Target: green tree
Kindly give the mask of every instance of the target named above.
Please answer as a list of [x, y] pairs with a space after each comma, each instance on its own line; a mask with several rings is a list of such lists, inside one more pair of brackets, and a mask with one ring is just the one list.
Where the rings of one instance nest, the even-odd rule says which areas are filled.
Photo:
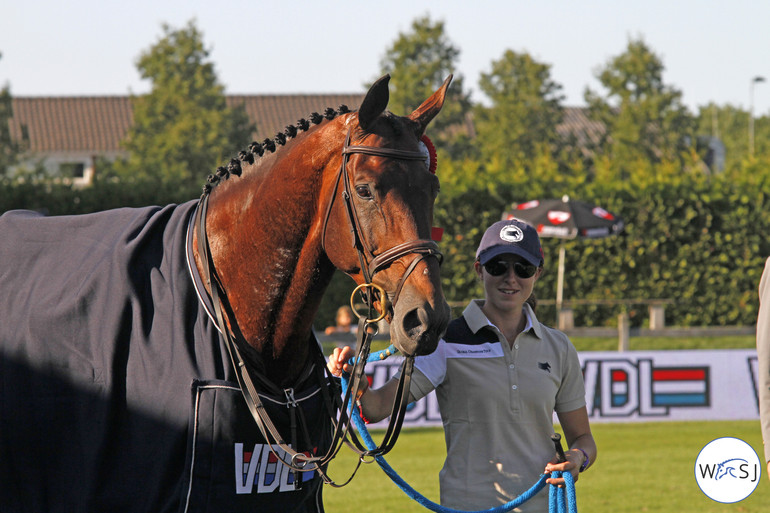
[[454, 77], [441, 113], [431, 124], [430, 133], [436, 146], [455, 154], [468, 148], [468, 115], [471, 105], [469, 93], [465, 92], [463, 86], [463, 77], [455, 71], [460, 52], [445, 33], [444, 22], [438, 21], [434, 23], [428, 15], [413, 21], [409, 32], [401, 33], [387, 50], [380, 63], [382, 74], [391, 74], [389, 110], [400, 115], [405, 115], [413, 111], [441, 85], [448, 75], [454, 73]]
[[478, 105], [475, 110], [475, 120], [478, 143], [485, 158], [497, 158], [504, 168], [512, 169], [518, 165], [532, 163], [544, 149], [555, 154], [560, 142], [556, 129], [563, 116], [561, 85], [551, 79], [549, 65], [537, 62], [528, 54], [507, 50], [499, 60], [493, 62], [489, 73], [482, 73], [479, 84], [481, 90], [492, 103], [488, 106]]
[[607, 129], [604, 149], [614, 161], [626, 163], [622, 169], [625, 174], [631, 174], [630, 170], [640, 162], [656, 163], [666, 160], [678, 160], [683, 151], [688, 151], [688, 144], [692, 140], [694, 120], [682, 103], [682, 93], [663, 81], [664, 66], [662, 61], [647, 45], [642, 39], [629, 41], [625, 52], [609, 60], [596, 76], [607, 92], [603, 96], [586, 88], [585, 97], [593, 119], [603, 122]]
[[203, 177], [248, 143], [253, 127], [249, 125], [247, 115], [242, 108], [231, 109], [226, 106], [224, 88], [218, 81], [201, 33], [192, 22], [177, 31], [164, 23], [163, 28], [164, 36], [140, 56], [136, 65], [143, 79], [150, 79], [153, 87], [148, 95], [133, 98], [134, 122], [123, 145], [131, 153], [126, 161], [117, 163], [115, 169], [120, 178], [137, 180], [152, 179], [178, 187], [195, 187], [201, 185]]
[[[21, 140], [14, 137], [11, 128], [11, 121], [13, 117], [13, 109], [12, 98], [9, 85], [5, 85], [0, 92], [0, 176], [7, 176], [9, 169], [18, 163], [20, 156], [25, 149], [28, 141], [28, 137], [26, 133], [25, 127], [22, 127]], [[3, 57], [0, 52], [0, 59]]]
[[[725, 172], [732, 173], [742, 173], [749, 157], [749, 144], [748, 140], [749, 120], [749, 111], [728, 105], [721, 106], [711, 103], [700, 108], [696, 119], [698, 135], [716, 137], [725, 145]], [[770, 158], [770, 117], [766, 116], [755, 117], [754, 127], [755, 137], [755, 158], [759, 160]]]

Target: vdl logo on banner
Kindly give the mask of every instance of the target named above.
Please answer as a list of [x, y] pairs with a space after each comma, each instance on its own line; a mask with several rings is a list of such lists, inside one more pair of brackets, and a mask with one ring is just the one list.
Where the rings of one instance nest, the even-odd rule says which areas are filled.
[[695, 462], [695, 479], [702, 492], [712, 500], [722, 503], [735, 503], [748, 497], [756, 488], [761, 476], [761, 466], [759, 458], [753, 448], [747, 443], [740, 439], [729, 437], [724, 437], [712, 441], [701, 450]]

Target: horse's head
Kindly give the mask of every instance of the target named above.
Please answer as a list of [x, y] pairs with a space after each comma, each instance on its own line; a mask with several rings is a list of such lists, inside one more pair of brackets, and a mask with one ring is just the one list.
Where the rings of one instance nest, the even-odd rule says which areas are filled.
[[431, 237], [433, 206], [439, 190], [439, 179], [429, 169], [429, 159], [420, 140], [427, 126], [442, 108], [451, 77], [429, 98], [409, 116], [401, 117], [386, 111], [389, 98], [388, 87], [389, 76], [384, 76], [370, 88], [357, 113], [349, 116], [346, 121], [347, 134], [340, 170], [335, 183], [327, 185], [334, 190], [334, 199], [327, 212], [323, 238], [326, 254], [335, 266], [350, 275], [360, 284], [372, 284], [363, 287], [364, 293], [389, 322], [392, 341], [401, 352], [408, 355], [428, 354], [434, 350], [449, 321], [450, 311], [441, 289], [439, 269], [441, 255]]

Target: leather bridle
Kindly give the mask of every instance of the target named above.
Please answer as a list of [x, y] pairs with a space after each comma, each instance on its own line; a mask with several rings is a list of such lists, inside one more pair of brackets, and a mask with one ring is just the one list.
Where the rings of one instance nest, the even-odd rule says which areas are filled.
[[[406, 280], [417, 265], [428, 256], [434, 256], [441, 262], [443, 257], [436, 242], [432, 240], [419, 239], [399, 244], [375, 256], [364, 236], [359, 217], [353, 201], [350, 175], [347, 170], [347, 166], [350, 155], [358, 153], [368, 155], [401, 160], [408, 160], [425, 161], [426, 155], [422, 152], [372, 146], [350, 145], [351, 132], [349, 128], [342, 151], [342, 162], [336, 179], [331, 201], [328, 203], [323, 227], [322, 244], [325, 250], [326, 233], [331, 212], [341, 181], [343, 185], [342, 197], [353, 236], [353, 244], [357, 252], [361, 271], [365, 284], [372, 284], [374, 276], [377, 272], [388, 267], [394, 262], [405, 256], [414, 253], [418, 254], [407, 267], [395, 290], [391, 303], [394, 307]], [[382, 309], [386, 308], [387, 298], [382, 298]]]
[[[210, 251], [206, 229], [206, 216], [209, 194], [205, 191], [195, 212], [195, 224], [198, 229], [198, 251], [216, 315], [216, 320], [223, 335], [245, 401], [264, 439], [278, 460], [295, 472], [318, 471], [326, 483], [341, 487], [351, 480], [356, 470], [343, 485], [336, 485], [327, 475], [323, 467], [337, 454], [343, 441], [359, 454], [359, 464], [367, 457], [374, 457], [385, 454], [393, 447], [400, 431], [409, 399], [409, 389], [414, 360], [413, 355], [405, 355], [390, 421], [383, 441], [375, 450], [367, 450], [350, 428], [353, 400], [360, 398], [362, 380], [366, 379], [364, 370], [371, 342], [377, 328], [372, 316], [360, 316], [356, 351], [350, 385], [340, 406], [338, 394], [330, 398], [321, 369], [315, 369], [334, 427], [334, 435], [328, 452], [322, 456], [310, 456], [299, 452], [284, 440], [267, 413], [254, 384], [239, 346], [248, 342], [236, 338], [237, 328], [229, 329], [224, 318], [226, 297], [216, 272]], [[342, 152], [342, 162], [326, 212], [323, 229], [322, 244], [324, 251], [327, 226], [340, 183], [344, 185], [342, 195], [353, 238], [353, 243], [358, 255], [364, 282], [360, 287], [369, 288], [370, 292], [364, 295], [371, 313], [374, 300], [373, 290], [379, 291], [382, 313], [387, 307], [388, 295], [381, 286], [374, 284], [373, 279], [376, 274], [398, 260], [413, 253], [418, 254], [408, 265], [393, 295], [392, 304], [395, 306], [404, 283], [420, 261], [434, 255], [441, 263], [442, 255], [435, 241], [420, 239], [401, 243], [375, 256], [363, 235], [360, 221], [352, 198], [350, 177], [347, 168], [349, 155], [357, 153], [401, 160], [423, 160], [427, 157], [421, 152], [369, 146], [351, 145], [349, 129]], [[291, 459], [288, 463], [272, 446], [277, 444]], [[326, 370], [322, 354], [314, 364]], [[269, 382], [267, 388], [281, 390]], [[337, 423], [335, 409], [339, 409], [340, 417]], [[260, 381], [267, 382], [266, 377], [260, 377]]]

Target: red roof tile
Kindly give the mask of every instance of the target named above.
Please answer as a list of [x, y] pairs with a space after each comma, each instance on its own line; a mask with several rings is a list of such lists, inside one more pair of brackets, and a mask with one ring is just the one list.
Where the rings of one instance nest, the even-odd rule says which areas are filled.
[[[91, 97], [13, 97], [14, 116], [10, 123], [14, 138], [20, 139], [21, 126], [26, 126], [30, 140], [30, 151], [34, 153], [47, 153], [62, 152], [103, 154], [121, 151], [120, 143], [133, 122], [131, 98], [127, 96], [95, 96]], [[343, 104], [354, 110], [358, 108], [365, 94], [288, 94], [284, 95], [228, 95], [226, 99], [229, 106], [243, 105], [251, 122], [256, 123], [255, 140], [271, 138], [290, 124], [315, 112], [322, 113], [328, 107], [336, 108]], [[587, 142], [596, 142], [603, 130], [603, 125], [587, 118], [585, 108], [566, 108], [564, 119], [557, 129], [563, 137], [573, 133], [581, 145]]]
[[[100, 153], [121, 151], [120, 142], [125, 136], [133, 121], [131, 98], [126, 96], [97, 96], [93, 97], [13, 97], [13, 117], [10, 123], [13, 136], [19, 140], [24, 125], [29, 136], [30, 150], [36, 153], [63, 152], [87, 152]], [[363, 98], [363, 94], [313, 95], [233, 95], [226, 98], [229, 106], [243, 105], [250, 120], [258, 126], [254, 136], [256, 140], [272, 137], [287, 126], [316, 111], [321, 113], [328, 107], [338, 108], [342, 103], [356, 110]]]

